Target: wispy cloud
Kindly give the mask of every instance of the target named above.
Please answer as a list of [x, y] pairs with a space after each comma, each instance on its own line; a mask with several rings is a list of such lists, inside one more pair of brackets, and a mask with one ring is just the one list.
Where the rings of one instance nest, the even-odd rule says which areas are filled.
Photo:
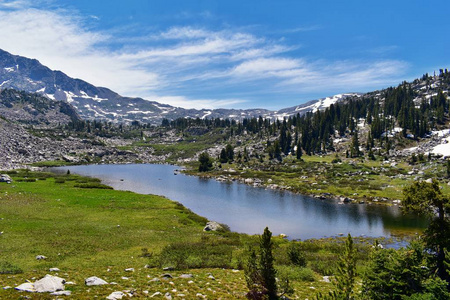
[[310, 26], [305, 26], [297, 27], [290, 29], [284, 30], [281, 32], [288, 33], [292, 33], [307, 32], [314, 31], [322, 29], [322, 26], [318, 25], [312, 25]]
[[25, 7], [29, 7], [31, 3], [27, 0], [17, 0], [11, 1], [7, 0], [3, 0], [1, 1], [0, 2], [0, 9], [20, 9]]
[[[59, 69], [73, 77], [81, 78], [96, 85], [108, 87], [126, 96], [136, 96], [184, 107], [208, 108], [253, 105], [238, 94], [251, 98], [266, 92], [294, 92], [300, 95], [306, 91], [323, 91], [328, 93], [334, 88], [355, 90], [397, 78], [408, 67], [405, 62], [394, 60], [380, 60], [363, 62], [350, 60], [344, 61], [315, 60], [299, 56], [301, 48], [239, 29], [228, 28], [216, 31], [205, 27], [184, 26], [180, 27], [174, 26], [164, 30], [148, 29], [145, 35], [124, 36], [120, 30], [114, 29], [107, 32], [92, 30], [87, 24], [89, 20], [98, 22], [95, 16], [80, 16], [77, 12], [59, 9], [42, 9], [32, 8], [30, 2], [23, 0], [12, 1], [0, 1], [0, 48], [16, 54], [38, 59], [52, 69]], [[321, 28], [316, 26], [293, 28], [290, 32], [312, 31]], [[127, 45], [126, 41], [133, 41], [133, 47]]]

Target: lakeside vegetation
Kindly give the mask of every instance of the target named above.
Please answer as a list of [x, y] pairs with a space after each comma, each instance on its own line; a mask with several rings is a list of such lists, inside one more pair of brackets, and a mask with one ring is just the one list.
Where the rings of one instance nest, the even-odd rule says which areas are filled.
[[[13, 184], [0, 183], [0, 240], [0, 286], [15, 286], [34, 278], [39, 279], [49, 272], [50, 268], [59, 267], [58, 275], [76, 284], [65, 286], [78, 299], [91, 299], [95, 297], [105, 297], [114, 291], [121, 290], [132, 291], [134, 297], [144, 298], [156, 292], [182, 294], [184, 298], [196, 298], [198, 293], [213, 299], [244, 299], [248, 291], [245, 276], [245, 270], [252, 248], [256, 249], [260, 243], [260, 237], [235, 233], [225, 230], [204, 233], [203, 228], [207, 220], [179, 204], [163, 197], [105, 189], [98, 179], [69, 174], [59, 175], [51, 173], [20, 170], [8, 172], [14, 180]], [[272, 237], [271, 246], [279, 291], [289, 292], [290, 297], [313, 299], [319, 291], [324, 295], [334, 288], [332, 277], [322, 277], [337, 275], [342, 255], [345, 251], [346, 237], [299, 241], [289, 241], [281, 237]], [[374, 253], [373, 246], [384, 242], [368, 238], [354, 237], [355, 257], [355, 295], [364, 290], [362, 284]], [[89, 288], [84, 285], [84, 279], [93, 275], [118, 284]], [[50, 295], [36, 295], [7, 289], [0, 291], [0, 297], [17, 298], [21, 295], [50, 300]], [[46, 255], [46, 260], [36, 260], [37, 255]], [[161, 276], [168, 272], [173, 278], [165, 279]], [[187, 279], [178, 277], [187, 273], [193, 275]], [[423, 260], [427, 255], [421, 247]], [[126, 272], [127, 268], [134, 268], [133, 272]], [[423, 280], [430, 276], [421, 274]], [[404, 252], [398, 252], [399, 258]]]
[[[115, 290], [135, 290], [138, 296], [145, 297], [144, 290], [152, 294], [157, 291], [166, 292], [174, 289], [190, 298], [199, 292], [210, 298], [245, 298], [246, 288], [243, 270], [247, 257], [247, 248], [258, 244], [258, 237], [224, 231], [220, 232], [202, 232], [207, 220], [193, 213], [179, 204], [160, 196], [142, 195], [129, 192], [102, 189], [97, 179], [68, 174], [37, 173], [24, 170], [9, 172], [15, 181], [11, 184], [0, 184], [0, 222], [1, 240], [0, 285], [13, 287], [33, 278], [40, 278], [49, 272], [49, 268], [56, 267], [60, 269], [59, 275], [69, 281], [74, 281], [76, 285], [66, 287], [78, 298], [90, 299], [94, 296], [106, 296]], [[328, 291], [330, 284], [322, 281], [322, 276], [334, 274], [338, 258], [343, 246], [343, 238], [291, 242], [279, 237], [274, 237], [274, 257], [279, 274], [289, 278], [296, 295], [303, 297], [312, 297], [317, 290]], [[188, 285], [187, 280], [173, 278], [174, 286], [168, 281], [150, 281], [165, 273], [163, 267], [172, 267], [176, 269], [169, 272], [175, 277], [186, 272], [194, 275], [193, 283]], [[357, 268], [362, 268], [374, 240], [356, 238], [360, 261]], [[84, 285], [84, 279], [94, 275], [119, 285], [87, 289]], [[288, 257], [293, 246], [304, 259], [300, 266]], [[10, 289], [0, 291], [4, 297], [14, 298], [21, 294], [17, 291]], [[36, 260], [36, 255], [45, 255], [47, 260]], [[125, 268], [135, 268], [135, 273], [125, 272]], [[76, 186], [90, 183], [89, 189]], [[216, 280], [207, 280], [210, 272]]]

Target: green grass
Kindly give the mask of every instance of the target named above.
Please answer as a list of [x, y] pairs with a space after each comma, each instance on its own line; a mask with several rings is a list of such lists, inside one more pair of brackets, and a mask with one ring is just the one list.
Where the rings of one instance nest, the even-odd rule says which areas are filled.
[[[193, 213], [182, 205], [159, 196], [137, 194], [130, 192], [107, 189], [90, 189], [75, 187], [80, 184], [99, 185], [98, 179], [81, 177], [76, 175], [55, 175], [48, 173], [35, 173], [24, 170], [10, 172], [14, 180], [13, 184], [0, 184], [0, 234], [0, 286], [16, 286], [26, 281], [39, 279], [49, 272], [49, 268], [57, 267], [62, 271], [57, 274], [69, 281], [74, 281], [76, 285], [65, 287], [73, 292], [73, 298], [80, 299], [104, 298], [112, 292], [119, 290], [136, 290], [136, 298], [143, 298], [158, 291], [162, 293], [171, 292], [173, 297], [184, 293], [186, 299], [196, 298], [196, 293], [201, 293], [209, 299], [243, 299], [247, 290], [242, 268], [245, 263], [248, 246], [258, 247], [258, 237], [228, 232], [202, 232], [207, 219]], [[321, 276], [335, 273], [336, 263], [342, 250], [343, 238], [295, 242], [296, 249], [304, 254], [307, 262], [304, 268], [291, 263], [288, 252], [293, 243], [275, 236], [274, 256], [281, 276], [289, 276], [295, 290], [294, 297], [313, 298], [316, 291], [328, 291], [332, 285], [320, 281]], [[84, 285], [84, 279], [94, 275], [119, 284], [89, 288]], [[18, 298], [22, 295], [38, 299], [53, 299], [48, 295], [32, 295], [11, 290], [0, 290], [0, 298]], [[361, 240], [358, 244], [360, 267], [367, 258], [371, 240]], [[168, 266], [175, 267], [170, 280], [150, 281], [166, 272], [160, 268]], [[194, 274], [192, 280], [177, 278], [182, 273]], [[44, 180], [29, 182], [17, 180], [24, 177]], [[36, 255], [46, 255], [46, 260], [36, 260]], [[134, 268], [135, 272], [125, 272], [125, 268]], [[211, 273], [215, 280], [208, 277]]]

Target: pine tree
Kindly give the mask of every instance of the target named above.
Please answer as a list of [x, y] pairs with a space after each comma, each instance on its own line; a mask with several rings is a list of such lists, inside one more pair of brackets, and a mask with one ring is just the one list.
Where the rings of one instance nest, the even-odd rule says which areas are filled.
[[302, 155], [302, 151], [300, 142], [297, 144], [296, 157], [298, 160], [301, 160]]
[[448, 219], [448, 215], [450, 208], [450, 198], [442, 193], [437, 180], [433, 180], [432, 183], [422, 182], [415, 182], [410, 186], [405, 188], [403, 192], [404, 196], [403, 205], [404, 212], [413, 212], [424, 215], [429, 218], [430, 223], [425, 232], [425, 239], [427, 247], [435, 253], [435, 258], [437, 273], [440, 278], [450, 283], [450, 277], [447, 271], [445, 263], [445, 249], [450, 249], [450, 222]]
[[200, 154], [199, 159], [200, 164], [199, 169], [200, 172], [204, 172], [208, 171], [212, 169], [212, 160], [207, 152], [204, 152]]
[[351, 147], [350, 151], [350, 155], [352, 158], [357, 157], [361, 156], [360, 155], [359, 145], [358, 132], [359, 131], [355, 130], [353, 135]]
[[336, 289], [327, 295], [322, 295], [320, 292], [316, 297], [317, 300], [348, 300], [355, 299], [355, 280], [357, 275], [356, 270], [356, 250], [354, 247], [352, 238], [349, 233], [347, 239], [345, 246], [344, 252], [339, 262], [336, 276], [334, 284]]
[[271, 240], [272, 234], [266, 226], [263, 234], [260, 239], [260, 268], [262, 281], [265, 291], [270, 299], [277, 299], [276, 271], [274, 267], [274, 260], [272, 252], [273, 247], [273, 243]]
[[[245, 268], [245, 277], [248, 289], [247, 298], [252, 299], [278, 299], [277, 293], [276, 272], [274, 265], [274, 260], [272, 252], [273, 248], [273, 243], [271, 240], [272, 234], [266, 226], [263, 234], [260, 238], [259, 252], [257, 257], [255, 250], [250, 249], [249, 254]], [[259, 262], [258, 258], [259, 255]]]

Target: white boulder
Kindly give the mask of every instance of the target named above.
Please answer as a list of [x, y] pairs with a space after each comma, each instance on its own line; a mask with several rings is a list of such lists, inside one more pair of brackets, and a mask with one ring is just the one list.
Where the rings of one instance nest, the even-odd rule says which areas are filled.
[[95, 276], [93, 276], [86, 279], [85, 280], [85, 285], [90, 286], [105, 285], [109, 283], [104, 280]]

